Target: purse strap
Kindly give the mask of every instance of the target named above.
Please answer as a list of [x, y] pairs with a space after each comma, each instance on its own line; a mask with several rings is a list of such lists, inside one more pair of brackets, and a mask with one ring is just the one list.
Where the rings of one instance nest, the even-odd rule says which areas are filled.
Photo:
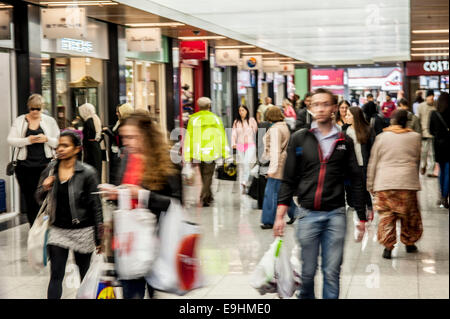
[[436, 113], [436, 114], [440, 120], [443, 124], [444, 126], [447, 130], [447, 132], [450, 132], [450, 130], [447, 124], [442, 116], [439, 111], [435, 111]]
[[[52, 195], [52, 191], [50, 190], [49, 190], [43, 202], [37, 215], [37, 217], [41, 215], [42, 214], [47, 214], [48, 216], [47, 209], [48, 205], [50, 196]], [[49, 172], [48, 178], [49, 177], [53, 175], [54, 175], [54, 167], [52, 167]]]

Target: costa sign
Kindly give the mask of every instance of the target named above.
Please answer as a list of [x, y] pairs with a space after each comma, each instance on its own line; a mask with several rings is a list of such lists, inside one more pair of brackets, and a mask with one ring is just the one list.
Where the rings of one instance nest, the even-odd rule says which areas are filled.
[[207, 41], [181, 41], [180, 44], [180, 59], [185, 60], [208, 60], [208, 58]]
[[406, 75], [409, 76], [432, 75], [449, 75], [449, 61], [423, 61], [421, 62], [407, 62], [406, 69]]

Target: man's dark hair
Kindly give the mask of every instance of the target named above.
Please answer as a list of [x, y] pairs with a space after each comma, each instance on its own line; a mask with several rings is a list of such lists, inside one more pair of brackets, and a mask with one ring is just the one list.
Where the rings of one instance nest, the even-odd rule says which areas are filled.
[[318, 89], [314, 91], [314, 93], [310, 96], [313, 96], [317, 94], [326, 94], [330, 95], [330, 96], [332, 100], [333, 105], [336, 105], [338, 103], [338, 99], [336, 95], [335, 95], [329, 90], [322, 88], [318, 88]]
[[373, 98], [373, 94], [370, 94], [370, 92], [367, 96], [367, 98]]
[[426, 94], [426, 97], [430, 96], [434, 96], [434, 90], [428, 90]]
[[392, 114], [393, 124], [399, 125], [403, 128], [406, 128], [407, 123], [408, 119], [408, 113], [406, 110], [398, 109]]
[[408, 100], [407, 100], [404, 98], [403, 98], [398, 102], [399, 106], [400, 104], [408, 107], [409, 109], [409, 104]]

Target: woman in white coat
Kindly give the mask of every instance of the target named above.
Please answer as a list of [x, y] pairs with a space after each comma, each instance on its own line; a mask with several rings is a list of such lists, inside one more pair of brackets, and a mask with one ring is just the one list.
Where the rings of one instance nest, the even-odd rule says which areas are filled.
[[34, 94], [29, 97], [27, 104], [30, 113], [22, 115], [15, 119], [12, 126], [7, 139], [8, 143], [15, 148], [14, 155], [17, 160], [17, 166], [15, 172], [21, 191], [25, 198], [28, 221], [32, 225], [39, 210], [39, 206], [35, 198], [35, 192], [37, 188], [41, 172], [45, 169], [53, 157], [56, 146], [57, 148], [60, 131], [55, 119], [42, 113], [44, 104], [44, 100], [42, 96], [38, 94]]

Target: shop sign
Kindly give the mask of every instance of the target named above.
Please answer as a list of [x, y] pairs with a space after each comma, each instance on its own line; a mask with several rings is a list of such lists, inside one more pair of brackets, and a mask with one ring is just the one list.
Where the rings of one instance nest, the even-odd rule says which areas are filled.
[[11, 23], [11, 14], [10, 16], [11, 11], [9, 10], [0, 10], [0, 40], [10, 40], [11, 38], [11, 31], [10, 27]]
[[183, 60], [195, 59], [196, 60], [208, 60], [208, 54], [207, 41], [181, 41], [180, 44], [180, 59]]
[[161, 34], [161, 28], [128, 28], [126, 31], [126, 37], [127, 41], [128, 51], [145, 52], [154, 52], [161, 51], [162, 47]]
[[244, 70], [259, 70], [263, 68], [263, 63], [262, 56], [260, 55], [255, 55], [253, 56], [245, 56], [245, 57], [241, 59], [241, 68]]
[[60, 47], [62, 51], [72, 51], [72, 52], [89, 54], [93, 53], [93, 43], [89, 41], [80, 40], [76, 39], [64, 38], [60, 40]]
[[215, 55], [216, 65], [221, 66], [238, 66], [240, 61], [240, 50], [238, 49], [227, 49], [229, 50], [222, 49], [219, 49], [215, 50]]
[[403, 75], [400, 69], [397, 68], [389, 74], [384, 80], [382, 84], [381, 89], [384, 91], [398, 91], [402, 90], [403, 83], [402, 79]]
[[344, 70], [342, 69], [334, 70], [336, 69], [311, 69], [311, 87], [332, 86], [344, 86]]
[[87, 18], [85, 8], [76, 8], [66, 7], [68, 8], [56, 9], [41, 9], [41, 16], [43, 35], [43, 39], [71, 38], [78, 39], [83, 39], [87, 37]]
[[431, 61], [411, 62], [407, 62], [406, 67], [406, 75], [409, 76], [433, 75], [449, 75], [449, 61], [441, 60], [443, 61]]

